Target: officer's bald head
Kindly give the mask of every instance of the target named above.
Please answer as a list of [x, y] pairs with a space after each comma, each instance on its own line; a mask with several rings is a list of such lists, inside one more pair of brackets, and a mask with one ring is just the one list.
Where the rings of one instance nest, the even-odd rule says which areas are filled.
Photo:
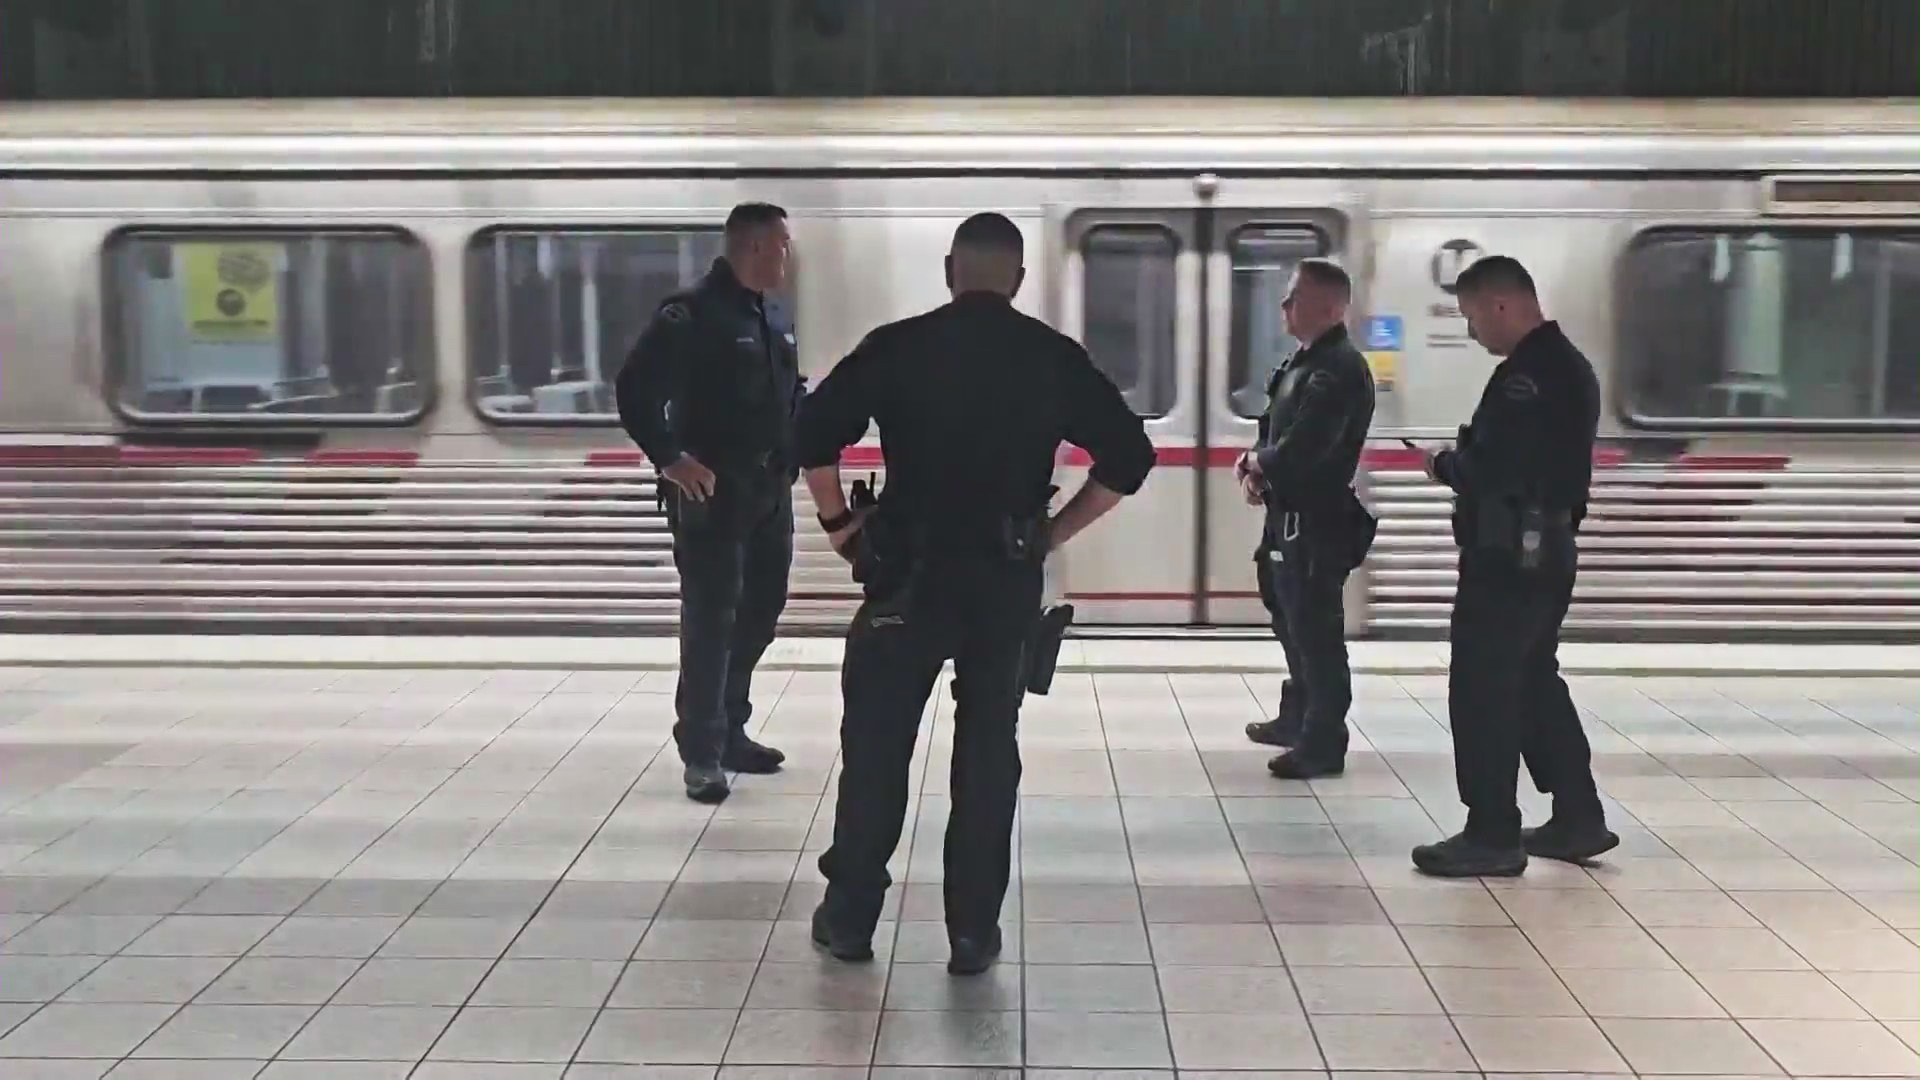
[[1024, 241], [1018, 227], [1003, 214], [984, 211], [967, 218], [956, 230], [946, 264], [947, 283], [953, 295], [979, 291], [998, 293], [1010, 298], [1016, 294], [1024, 279]]

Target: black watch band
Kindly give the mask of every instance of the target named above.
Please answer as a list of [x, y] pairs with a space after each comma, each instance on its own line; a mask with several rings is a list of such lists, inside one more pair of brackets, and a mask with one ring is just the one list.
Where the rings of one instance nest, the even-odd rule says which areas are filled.
[[854, 509], [849, 508], [832, 518], [817, 516], [824, 531], [830, 534], [841, 531], [854, 522], [856, 515]]

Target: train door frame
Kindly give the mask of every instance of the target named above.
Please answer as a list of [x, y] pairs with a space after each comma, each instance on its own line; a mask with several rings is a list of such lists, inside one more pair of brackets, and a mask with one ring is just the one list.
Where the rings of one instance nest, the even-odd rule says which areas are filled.
[[[1058, 580], [1049, 586], [1083, 607], [1082, 622], [1188, 626], [1198, 622], [1198, 587], [1201, 577], [1198, 467], [1203, 464], [1203, 371], [1208, 329], [1203, 306], [1205, 211], [1201, 204], [1175, 199], [1048, 205], [1044, 216], [1054, 270], [1046, 310], [1051, 323], [1086, 345], [1084, 241], [1099, 228], [1161, 229], [1174, 240], [1172, 398], [1166, 413], [1145, 419], [1160, 462], [1142, 498], [1124, 504], [1115, 517], [1134, 526], [1099, 530], [1080, 540], [1053, 563]], [[1144, 551], [1155, 551], [1154, 567], [1178, 566], [1180, 571], [1140, 582]], [[1157, 494], [1185, 486], [1191, 497]], [[1180, 504], [1182, 518], [1169, 519], [1168, 510]], [[1179, 485], [1168, 481], [1175, 471], [1186, 473]]]
[[1207, 354], [1202, 368], [1205, 440], [1197, 457], [1203, 472], [1195, 481], [1205, 494], [1199, 501], [1199, 578], [1196, 588], [1199, 620], [1211, 625], [1252, 626], [1268, 620], [1253, 585], [1252, 550], [1258, 539], [1259, 511], [1243, 505], [1230, 472], [1231, 463], [1256, 439], [1257, 418], [1241, 416], [1232, 405], [1230, 379], [1234, 339], [1235, 259], [1237, 239], [1245, 230], [1264, 227], [1314, 233], [1319, 241], [1316, 255], [1333, 259], [1352, 274], [1355, 293], [1348, 321], [1356, 334], [1366, 311], [1371, 248], [1362, 210], [1353, 199], [1334, 197], [1334, 192], [1295, 191], [1301, 185], [1286, 181], [1275, 194], [1289, 197], [1248, 199], [1244, 193], [1230, 190], [1210, 211], [1214, 242], [1205, 261], [1202, 292], [1207, 302]]

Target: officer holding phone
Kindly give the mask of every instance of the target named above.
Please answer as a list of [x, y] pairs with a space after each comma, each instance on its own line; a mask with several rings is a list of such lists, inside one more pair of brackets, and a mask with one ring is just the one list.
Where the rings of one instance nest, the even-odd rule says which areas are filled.
[[[1556, 661], [1560, 630], [1572, 596], [1577, 564], [1576, 532], [1586, 511], [1599, 413], [1599, 388], [1592, 365], [1542, 311], [1532, 277], [1511, 257], [1490, 255], [1458, 275], [1455, 294], [1472, 338], [1501, 359], [1456, 447], [1427, 453], [1426, 471], [1456, 494], [1452, 530], [1461, 554], [1450, 630], [1449, 712], [1459, 793], [1469, 813], [1462, 833], [1412, 850], [1415, 867], [1430, 876], [1518, 876], [1531, 855], [1582, 864], [1619, 844], [1607, 827], [1591, 769], [1589, 744]], [[1515, 792], [1523, 754], [1538, 789], [1553, 796], [1553, 816], [1538, 828], [1523, 830]]]

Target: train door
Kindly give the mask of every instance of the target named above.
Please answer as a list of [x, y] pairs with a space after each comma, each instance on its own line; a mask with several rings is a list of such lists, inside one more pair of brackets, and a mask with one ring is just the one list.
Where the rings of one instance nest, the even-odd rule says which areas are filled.
[[[1208, 212], [1206, 235], [1210, 237], [1201, 286], [1206, 305], [1205, 362], [1201, 366], [1204, 447], [1195, 473], [1200, 542], [1195, 622], [1213, 625], [1259, 625], [1269, 620], [1257, 592], [1252, 552], [1260, 533], [1263, 511], [1245, 503], [1233, 478], [1232, 464], [1256, 438], [1258, 417], [1266, 410], [1269, 377], [1298, 344], [1287, 332], [1281, 306], [1293, 270], [1303, 258], [1325, 256], [1346, 263], [1343, 253], [1349, 248], [1348, 217], [1332, 210], [1223, 207]], [[1359, 288], [1364, 279], [1362, 268], [1347, 265]], [[1355, 313], [1364, 309], [1356, 297]]]
[[[1051, 562], [1051, 590], [1074, 601], [1083, 624], [1189, 625], [1199, 616], [1197, 590], [1202, 575], [1199, 508], [1203, 405], [1199, 373], [1206, 330], [1201, 292], [1206, 252], [1202, 213], [1193, 209], [1073, 209], [1049, 215], [1049, 236], [1061, 244], [1049, 318], [1065, 332], [1080, 340], [1146, 425], [1159, 461], [1145, 488]], [[1075, 490], [1086, 476], [1086, 458], [1070, 453], [1056, 476], [1064, 491]]]

